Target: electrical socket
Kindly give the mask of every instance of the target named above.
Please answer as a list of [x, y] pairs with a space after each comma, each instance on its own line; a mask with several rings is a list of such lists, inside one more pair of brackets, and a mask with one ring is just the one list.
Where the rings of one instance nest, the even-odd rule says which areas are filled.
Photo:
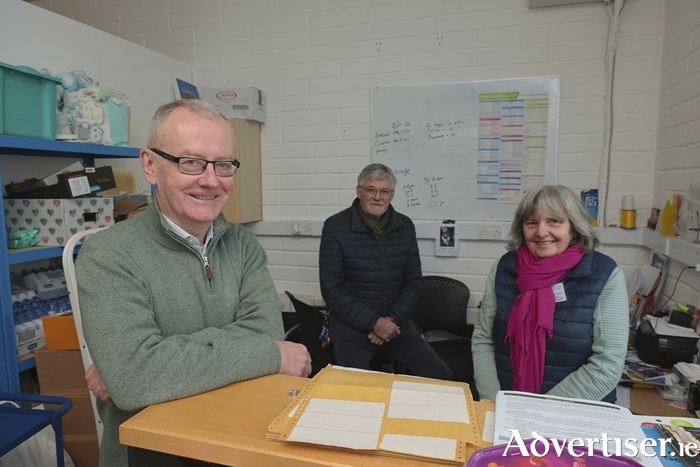
[[306, 236], [312, 236], [313, 234], [313, 226], [314, 226], [313, 222], [299, 222], [299, 235]]
[[478, 240], [502, 240], [502, 231], [500, 225], [478, 225]]

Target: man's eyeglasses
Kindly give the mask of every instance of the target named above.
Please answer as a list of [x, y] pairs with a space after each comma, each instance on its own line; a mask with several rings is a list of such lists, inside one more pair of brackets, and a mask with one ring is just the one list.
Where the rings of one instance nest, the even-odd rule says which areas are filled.
[[236, 171], [240, 166], [240, 162], [236, 159], [232, 160], [223, 160], [211, 161], [203, 159], [187, 157], [176, 157], [157, 149], [149, 148], [149, 150], [166, 159], [178, 164], [178, 169], [181, 173], [189, 175], [201, 175], [206, 169], [208, 164], [212, 164], [216, 175], [220, 177], [230, 177], [234, 175]]
[[375, 198], [378, 192], [382, 199], [387, 199], [391, 197], [394, 192], [394, 189], [384, 189], [378, 190], [373, 187], [369, 187], [359, 186], [369, 197]]

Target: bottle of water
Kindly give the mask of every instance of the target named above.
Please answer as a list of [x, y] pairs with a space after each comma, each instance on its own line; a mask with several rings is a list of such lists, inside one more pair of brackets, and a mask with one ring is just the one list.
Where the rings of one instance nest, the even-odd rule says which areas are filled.
[[19, 326], [23, 324], [23, 311], [22, 304], [20, 301], [16, 300], [13, 303], [13, 313], [14, 323], [15, 327]]
[[47, 312], [49, 316], [53, 316], [57, 314], [57, 309], [55, 301], [53, 298], [48, 300], [47, 311]]
[[42, 314], [42, 301], [38, 296], [34, 295], [30, 300], [32, 305], [32, 312], [34, 319], [39, 319], [40, 321]]
[[62, 297], [62, 304], [64, 312], [68, 312], [72, 311], [72, 307], [69, 296], [66, 296]]

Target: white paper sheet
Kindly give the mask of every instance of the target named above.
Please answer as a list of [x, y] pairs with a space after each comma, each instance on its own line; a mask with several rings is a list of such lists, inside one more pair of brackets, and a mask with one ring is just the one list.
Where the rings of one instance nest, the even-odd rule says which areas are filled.
[[466, 408], [462, 409], [446, 406], [423, 406], [395, 404], [390, 404], [388, 409], [387, 418], [400, 418], [420, 420], [426, 420], [448, 422], [454, 422], [469, 423], [469, 416]]
[[377, 449], [385, 406], [384, 403], [348, 401], [317, 398], [312, 398], [287, 439], [293, 441], [358, 449]]
[[392, 386], [389, 408], [387, 414], [387, 418], [398, 418], [469, 423], [469, 416], [464, 388], [452, 386], [444, 386], [431, 384], [395, 381]]
[[397, 389], [391, 390], [390, 404], [403, 404], [429, 406], [443, 406], [459, 408], [467, 408], [466, 399], [463, 394], [450, 394], [430, 392], [409, 391]]
[[382, 418], [369, 417], [348, 415], [315, 413], [306, 411], [300, 416], [296, 426], [325, 429], [327, 430], [357, 432], [375, 433], [379, 433], [382, 423]]
[[[414, 431], [403, 429], [412, 425], [401, 422], [388, 424], [392, 429], [383, 426], [385, 417], [434, 422], [470, 423], [468, 401], [469, 391], [461, 386], [438, 384], [424, 378], [412, 377], [412, 381], [393, 381], [390, 392], [382, 391], [380, 401], [367, 402], [313, 397], [309, 398], [303, 413], [299, 414], [303, 402], [295, 407], [288, 416], [299, 416], [287, 437], [287, 441], [300, 442], [362, 450], [383, 450], [449, 460], [463, 459], [463, 452], [457, 449], [460, 444], [457, 438], [452, 439], [429, 436], [416, 436]], [[359, 371], [335, 366], [332, 371]], [[388, 404], [383, 402], [388, 394]], [[387, 386], [379, 385], [383, 390]], [[379, 439], [384, 432], [383, 440]]]
[[422, 456], [426, 456], [449, 460], [454, 460], [456, 456], [457, 441], [453, 439], [438, 438], [388, 434], [383, 437], [380, 447], [385, 450]]
[[414, 382], [394, 381], [392, 385], [392, 389], [397, 390], [407, 390], [425, 392], [456, 394], [464, 396], [464, 392], [463, 388], [455, 386], [449, 386]]
[[312, 398], [309, 402], [305, 411], [326, 414], [342, 414], [382, 418], [385, 410], [385, 404], [378, 402], [369, 402], [349, 401], [318, 398]]
[[[496, 445], [508, 443], [512, 435], [511, 429], [517, 429], [523, 440], [534, 438], [531, 433], [536, 431], [538, 435], [545, 438], [568, 439], [579, 438], [583, 440], [601, 438], [604, 432], [608, 438], [634, 439], [641, 442], [645, 437], [637, 421], [628, 409], [604, 402], [550, 396], [513, 391], [500, 391], [496, 398], [496, 413], [494, 443]], [[656, 457], [639, 456], [634, 459], [646, 466], [662, 466]], [[615, 452], [614, 441], [608, 444], [608, 452]], [[601, 442], [594, 444], [595, 449], [602, 449]], [[625, 444], [623, 441], [623, 454]]]
[[289, 435], [288, 441], [304, 442], [323, 445], [356, 449], [360, 449], [373, 450], [377, 449], [379, 438], [379, 433], [360, 433], [356, 432], [350, 434], [347, 432], [315, 428], [296, 426]]
[[486, 414], [485, 421], [482, 434], [482, 439], [489, 442], [493, 443], [494, 439], [495, 414], [496, 412], [488, 411]]

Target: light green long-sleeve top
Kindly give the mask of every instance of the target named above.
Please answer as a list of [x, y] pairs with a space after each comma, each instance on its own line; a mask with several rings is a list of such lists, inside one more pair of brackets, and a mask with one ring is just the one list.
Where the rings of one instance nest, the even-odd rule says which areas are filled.
[[86, 342], [99, 372], [112, 398], [110, 403], [97, 402], [104, 429], [100, 457], [100, 467], [127, 467], [126, 448], [118, 442], [118, 426], [142, 409], [152, 404], [198, 394], [233, 382], [279, 372], [281, 360], [280, 351], [275, 341], [283, 339], [282, 305], [268, 271], [266, 254], [252, 232], [242, 226], [228, 223], [220, 216], [214, 223], [214, 239], [208, 249], [207, 259], [213, 274], [211, 280], [207, 277], [204, 260], [199, 251], [173, 232], [153, 203], [145, 212], [89, 237], [82, 247], [76, 263], [81, 315]]
[[[594, 310], [593, 319], [593, 335], [592, 354], [587, 363], [561, 381], [547, 393], [551, 395], [592, 400], [600, 400], [611, 392], [617, 385], [621, 376], [627, 349], [629, 327], [628, 304], [625, 280], [622, 271], [616, 267], [603, 289]], [[501, 389], [497, 374], [492, 334], [493, 324], [497, 306], [496, 301], [495, 278], [498, 264], [497, 260], [488, 276], [478, 322], [475, 327], [472, 337], [472, 352], [475, 382], [481, 399], [495, 400], [497, 392]]]

